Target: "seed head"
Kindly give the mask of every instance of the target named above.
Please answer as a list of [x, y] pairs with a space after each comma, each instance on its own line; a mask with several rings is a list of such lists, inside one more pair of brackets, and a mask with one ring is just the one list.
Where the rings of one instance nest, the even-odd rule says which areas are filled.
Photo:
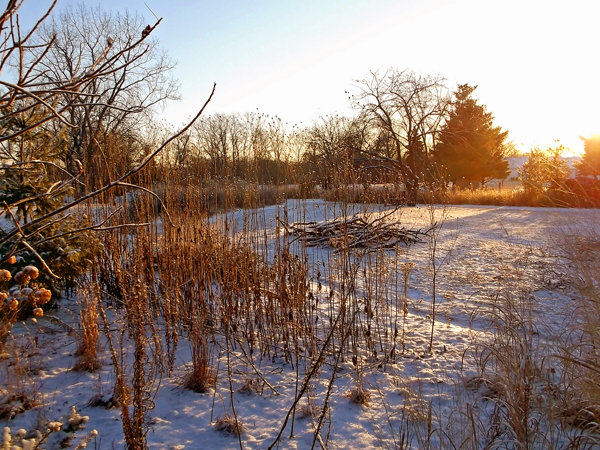
[[34, 293], [34, 300], [35, 298], [37, 304], [39, 305], [43, 305], [47, 303], [51, 298], [52, 294], [51, 291], [45, 288], [40, 289]]
[[14, 279], [17, 284], [22, 285], [29, 283], [30, 279], [31, 279], [30, 275], [29, 275], [22, 271], [20, 271], [15, 274]]
[[38, 307], [33, 309], [33, 315], [37, 317], [42, 317], [44, 313], [42, 309]]
[[49, 430], [53, 432], [61, 431], [60, 430], [63, 425], [62, 423], [57, 421], [52, 421], [54, 422], [49, 422], [47, 425]]
[[402, 263], [401, 265], [401, 269], [404, 274], [409, 273], [413, 270], [416, 265], [415, 263], [410, 262], [408, 263]]
[[16, 257], [14, 256], [12, 256], [6, 261], [10, 264], [15, 264], [16, 262]]
[[29, 265], [22, 269], [24, 274], [29, 275], [32, 280], [37, 278], [39, 275], [39, 271], [36, 266]]
[[8, 270], [2, 269], [4, 270], [0, 270], [0, 282], [7, 281], [9, 281], [11, 278], [11, 274]]

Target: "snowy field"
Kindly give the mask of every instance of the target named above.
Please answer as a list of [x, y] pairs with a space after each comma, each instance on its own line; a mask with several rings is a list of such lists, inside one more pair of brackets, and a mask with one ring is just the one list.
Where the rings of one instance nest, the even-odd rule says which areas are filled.
[[[459, 448], [463, 438], [473, 432], [464, 423], [469, 416], [472, 428], [484, 433], [490, 428], [495, 402], [488, 399], [490, 387], [479, 382], [484, 364], [485, 349], [494, 343], [497, 322], [493, 320], [509, 301], [526, 308], [534, 328], [533, 358], [543, 361], [570, 323], [575, 293], [569, 268], [561, 257], [565, 235], [579, 234], [600, 223], [595, 210], [506, 207], [455, 206], [420, 206], [399, 209], [386, 218], [411, 229], [435, 229], [419, 243], [387, 250], [354, 252], [349, 256], [328, 247], [303, 247], [298, 239], [290, 245], [290, 251], [309, 262], [308, 283], [313, 294], [346, 291], [365, 309], [356, 314], [372, 332], [379, 355], [361, 348], [360, 361], [340, 360], [336, 368], [330, 358], [311, 380], [308, 395], [303, 397], [275, 448], [292, 449], [327, 448], [331, 449], [452, 447]], [[265, 358], [255, 355], [252, 369], [238, 347], [231, 355], [234, 407], [245, 430], [239, 438], [216, 431], [212, 423], [232, 410], [225, 354], [215, 346], [214, 359], [220, 370], [216, 389], [204, 394], [187, 391], [179, 385], [191, 357], [187, 341], [182, 338], [173, 376], [160, 379], [149, 420], [148, 445], [154, 449], [266, 449], [275, 441], [311, 362], [300, 360], [299, 366], [281, 357]], [[94, 395], [109, 397], [116, 380], [107, 346], [101, 349], [102, 370], [95, 374], [72, 372], [77, 340], [60, 322], [78, 328], [78, 299], [62, 299], [58, 308], [36, 322], [16, 323], [13, 342], [29, 357], [30, 374], [22, 381], [39, 392], [40, 405], [0, 425], [30, 430], [43, 419], [58, 420], [74, 406], [90, 420], [77, 435], [82, 436], [94, 428], [99, 432], [87, 448], [124, 448], [119, 408], [107, 409], [89, 405]], [[359, 214], [372, 219], [389, 213], [392, 208], [369, 205], [341, 206], [316, 199], [265, 208], [258, 212], [239, 211], [213, 219], [213, 224], [235, 239], [246, 240], [266, 260], [272, 260], [283, 245], [294, 238], [286, 235], [276, 217], [287, 223], [318, 221]], [[541, 376], [551, 384], [560, 377], [560, 367], [540, 363]], [[369, 393], [366, 404], [351, 403], [350, 395], [359, 385]], [[395, 346], [391, 354], [389, 333], [402, 328], [404, 347]], [[108, 311], [112, 329], [122, 329], [119, 311]], [[569, 432], [556, 432], [556, 448], [567, 447]], [[259, 389], [239, 389], [254, 378], [256, 368], [260, 373]], [[2, 362], [2, 382], [10, 385], [4, 365], [19, 363], [12, 357]], [[317, 413], [327, 403], [328, 409], [320, 425], [318, 415], [307, 414], [312, 406]], [[321, 322], [335, 313], [316, 305]], [[541, 438], [532, 445], [538, 448], [550, 448]], [[544, 425], [544, 436], [552, 435], [552, 423]], [[352, 290], [340, 280], [352, 281]]]

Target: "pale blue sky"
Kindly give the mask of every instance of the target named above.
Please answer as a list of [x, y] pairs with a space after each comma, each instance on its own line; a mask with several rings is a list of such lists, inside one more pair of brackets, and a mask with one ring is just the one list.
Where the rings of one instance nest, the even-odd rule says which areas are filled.
[[[258, 111], [281, 117], [290, 124], [309, 123], [320, 115], [334, 113], [350, 115], [347, 91], [356, 92], [356, 81], [372, 70], [389, 68], [410, 69], [421, 75], [444, 75], [453, 89], [458, 82], [479, 86], [474, 95], [495, 115], [497, 125], [509, 130], [509, 137], [521, 148], [552, 145], [555, 139], [575, 150], [582, 148], [578, 135], [588, 136], [600, 132], [599, 39], [597, 32], [600, 4], [597, 0], [493, 0], [414, 0], [256, 1], [232, 0], [220, 1], [144, 0], [163, 21], [154, 34], [177, 63], [175, 74], [181, 83], [182, 100], [167, 107], [162, 117], [178, 126], [198, 111], [216, 81], [217, 89], [207, 113]], [[155, 20], [142, 0], [130, 0], [126, 2], [83, 0], [90, 6], [100, 5], [105, 9], [138, 11], [152, 24]], [[49, 0], [25, 0], [23, 15], [43, 11]], [[59, 0], [58, 9], [77, 0]]]

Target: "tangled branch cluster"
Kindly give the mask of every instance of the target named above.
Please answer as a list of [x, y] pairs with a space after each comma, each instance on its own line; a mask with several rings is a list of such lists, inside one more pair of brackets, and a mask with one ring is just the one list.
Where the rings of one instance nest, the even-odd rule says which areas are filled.
[[372, 250], [391, 248], [401, 245], [409, 245], [423, 242], [420, 238], [426, 236], [431, 232], [435, 225], [426, 230], [420, 229], [409, 229], [396, 222], [390, 222], [385, 220], [390, 214], [385, 216], [370, 221], [365, 215], [358, 215], [351, 218], [345, 217], [340, 217], [319, 222], [300, 222], [291, 224], [285, 223], [279, 219], [281, 224], [290, 235], [295, 236], [295, 240], [300, 240], [308, 247], [332, 247], [338, 249], [354, 249], [358, 248]]

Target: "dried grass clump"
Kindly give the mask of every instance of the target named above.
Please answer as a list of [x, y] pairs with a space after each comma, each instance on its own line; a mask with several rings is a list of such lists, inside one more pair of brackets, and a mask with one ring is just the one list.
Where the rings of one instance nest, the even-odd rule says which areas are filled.
[[234, 417], [227, 413], [226, 414], [217, 418], [214, 424], [215, 430], [227, 434], [238, 436], [242, 434], [245, 430], [244, 425], [238, 420]]
[[315, 405], [312, 401], [307, 401], [305, 404], [301, 405], [297, 412], [296, 417], [301, 420], [308, 418], [315, 418], [320, 417], [323, 411], [323, 407], [319, 405]]
[[470, 389], [478, 392], [485, 399], [497, 399], [501, 398], [504, 394], [505, 390], [505, 386], [495, 378], [477, 377], [472, 377], [464, 382], [465, 388]]
[[598, 215], [585, 222], [574, 223], [562, 235], [558, 244], [569, 264], [564, 266], [571, 268], [571, 276], [574, 281], [574, 285], [579, 295], [574, 298], [573, 307], [573, 317], [568, 336], [560, 354], [564, 368], [564, 383], [569, 389], [565, 408], [562, 415], [569, 425], [588, 430], [597, 429], [600, 422], [600, 350], [597, 345], [600, 340], [600, 268], [600, 227], [598, 223]]
[[493, 325], [493, 337], [489, 343], [482, 344], [478, 360], [482, 380], [485, 380], [484, 398], [494, 402], [496, 414], [495, 424], [501, 425], [502, 433], [524, 446], [533, 441], [540, 435], [539, 421], [530, 420], [538, 411], [538, 401], [542, 399], [536, 395], [536, 388], [539, 382], [544, 381], [540, 377], [543, 369], [538, 365], [543, 359], [540, 355], [539, 335], [532, 316], [534, 296], [524, 287], [518, 292], [506, 292], [497, 296], [490, 318]]
[[80, 311], [80, 321], [81, 331], [78, 335], [78, 347], [74, 355], [78, 358], [72, 369], [74, 371], [84, 371], [93, 373], [102, 367], [98, 355], [98, 348], [100, 343], [99, 324], [99, 315], [96, 303], [89, 289], [81, 292], [83, 299]]
[[[118, 408], [122, 407], [120, 400], [121, 396], [120, 394], [119, 385], [115, 384], [113, 390], [111, 394], [104, 394], [101, 392], [95, 393], [85, 406], [92, 407], [102, 407], [108, 410], [115, 407]], [[131, 395], [128, 392], [127, 395]]]
[[216, 386], [217, 377], [214, 371], [207, 366], [203, 367], [192, 369], [187, 372], [183, 376], [180, 383], [183, 388], [199, 393], [205, 393]]
[[85, 406], [92, 407], [103, 407], [106, 409], [110, 409], [108, 405], [110, 400], [105, 400], [104, 395], [100, 393], [93, 395], [92, 397]]
[[196, 322], [203, 320], [197, 315], [189, 335], [190, 344], [192, 352], [192, 365], [182, 378], [181, 385], [186, 389], [199, 393], [206, 393], [211, 388], [215, 386], [217, 381], [217, 375], [215, 371], [211, 366], [211, 357], [209, 349], [208, 336], [205, 328]]
[[348, 392], [346, 395], [349, 399], [351, 403], [357, 404], [363, 406], [368, 406], [370, 402], [371, 398], [371, 394], [369, 390], [365, 389], [363, 385], [360, 385]]
[[402, 408], [402, 412], [413, 422], [428, 423], [432, 420], [432, 415], [431, 404], [425, 399], [421, 393], [407, 386], [400, 388], [399, 395], [402, 395], [404, 400]]
[[40, 402], [34, 395], [29, 395], [22, 392], [20, 393], [4, 395], [0, 400], [0, 420], [12, 420], [18, 415], [35, 407], [39, 406]]
[[[433, 198], [428, 200], [441, 201], [448, 204], [466, 204], [489, 205], [508, 206], [525, 205], [531, 205], [535, 204], [534, 199], [524, 199], [521, 192], [510, 189], [499, 190], [495, 189], [477, 189], [473, 190], [465, 189], [456, 189], [453, 191], [446, 191], [442, 193], [435, 193], [439, 198]], [[425, 197], [427, 194], [420, 193]]]
[[246, 395], [250, 395], [255, 393], [258, 394], [262, 394], [263, 390], [263, 386], [264, 384], [260, 378], [256, 377], [247, 377], [243, 384], [238, 388], [238, 392]]
[[569, 426], [595, 432], [600, 431], [600, 405], [596, 405], [588, 403], [580, 403], [565, 410], [561, 415]]
[[352, 203], [371, 204], [402, 205], [408, 204], [406, 197], [406, 193], [403, 188], [391, 184], [365, 185], [349, 184], [351, 185], [343, 185], [326, 190], [322, 194], [322, 198], [328, 201]]
[[39, 365], [34, 363], [31, 358], [22, 355], [20, 350], [16, 348], [13, 351], [14, 360], [7, 363], [3, 369], [5, 376], [3, 380], [4, 385], [0, 387], [0, 420], [11, 420], [18, 415], [40, 405], [39, 386], [32, 379], [32, 375], [39, 373], [40, 369]]

